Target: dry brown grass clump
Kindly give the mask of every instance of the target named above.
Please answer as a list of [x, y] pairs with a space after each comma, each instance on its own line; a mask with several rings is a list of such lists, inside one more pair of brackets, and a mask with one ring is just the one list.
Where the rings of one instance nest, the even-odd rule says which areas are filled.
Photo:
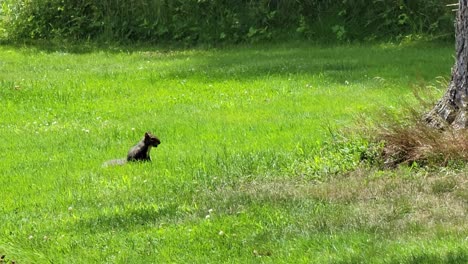
[[402, 163], [410, 164], [414, 163], [430, 165], [445, 166], [451, 162], [464, 162], [468, 161], [468, 132], [466, 129], [460, 130], [455, 130], [451, 128], [447, 128], [443, 130], [431, 127], [422, 121], [418, 120], [412, 124], [396, 123], [381, 126], [377, 134], [377, 140], [384, 142], [384, 148], [382, 154], [383, 159], [386, 166], [393, 167]]
[[[400, 164], [412, 164], [416, 163], [422, 165], [445, 166], [452, 163], [463, 162], [468, 162], [468, 129], [454, 129], [448, 125], [440, 127], [432, 127], [425, 119], [428, 110], [432, 108], [439, 97], [438, 92], [448, 86], [448, 81], [442, 77], [438, 77], [436, 86], [422, 86], [413, 90], [414, 98], [417, 101], [403, 103], [403, 109], [396, 114], [388, 110], [382, 111], [382, 115], [378, 120], [381, 122], [375, 127], [371, 128], [366, 132], [373, 135], [371, 141], [383, 143], [383, 150], [381, 154], [382, 160], [386, 167], [394, 167]], [[365, 123], [362, 127], [369, 127]]]

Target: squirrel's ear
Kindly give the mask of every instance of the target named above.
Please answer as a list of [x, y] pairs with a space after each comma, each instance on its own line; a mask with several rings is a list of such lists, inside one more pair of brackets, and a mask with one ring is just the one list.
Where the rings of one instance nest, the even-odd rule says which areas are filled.
[[150, 133], [149, 132], [145, 132], [145, 137], [150, 137]]

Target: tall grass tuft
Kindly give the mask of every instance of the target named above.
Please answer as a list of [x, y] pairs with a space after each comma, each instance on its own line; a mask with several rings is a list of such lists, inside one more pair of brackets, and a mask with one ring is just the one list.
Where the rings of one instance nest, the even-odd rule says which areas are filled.
[[385, 141], [383, 156], [386, 165], [393, 166], [400, 163], [406, 163], [410, 164], [417, 163], [423, 164], [446, 165], [451, 162], [462, 161], [468, 161], [468, 131], [464, 130], [455, 130], [451, 128], [442, 131], [432, 127], [417, 119], [414, 119], [414, 124], [403, 124], [398, 122], [382, 126], [378, 136], [379, 140]]
[[[468, 161], [468, 131], [465, 129], [461, 130], [448, 127], [442, 130], [431, 126], [424, 120], [423, 116], [434, 104], [435, 93], [430, 93], [435, 89], [415, 89], [414, 94], [416, 99], [416, 103], [405, 102], [406, 106], [402, 113], [394, 114], [390, 111], [384, 111], [382, 118], [384, 121], [377, 125], [374, 142], [383, 142], [383, 149], [381, 153], [383, 163], [388, 167], [394, 167], [399, 164], [445, 166], [462, 162]], [[437, 81], [441, 87], [446, 87], [447, 82], [444, 78]]]

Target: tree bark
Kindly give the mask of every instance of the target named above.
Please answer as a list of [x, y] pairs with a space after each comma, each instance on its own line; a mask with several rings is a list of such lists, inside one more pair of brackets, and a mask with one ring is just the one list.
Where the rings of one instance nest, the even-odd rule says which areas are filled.
[[425, 117], [427, 122], [434, 127], [443, 128], [450, 126], [456, 129], [468, 128], [468, 0], [459, 0], [459, 5], [456, 20], [456, 62], [452, 69], [452, 76], [446, 92], [444, 95], [431, 111]]

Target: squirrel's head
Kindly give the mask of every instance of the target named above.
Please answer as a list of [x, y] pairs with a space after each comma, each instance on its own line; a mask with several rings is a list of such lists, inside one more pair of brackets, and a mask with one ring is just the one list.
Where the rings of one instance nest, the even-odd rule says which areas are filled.
[[157, 137], [153, 135], [149, 132], [146, 132], [145, 135], [144, 140], [146, 144], [155, 147], [156, 147], [162, 142]]

